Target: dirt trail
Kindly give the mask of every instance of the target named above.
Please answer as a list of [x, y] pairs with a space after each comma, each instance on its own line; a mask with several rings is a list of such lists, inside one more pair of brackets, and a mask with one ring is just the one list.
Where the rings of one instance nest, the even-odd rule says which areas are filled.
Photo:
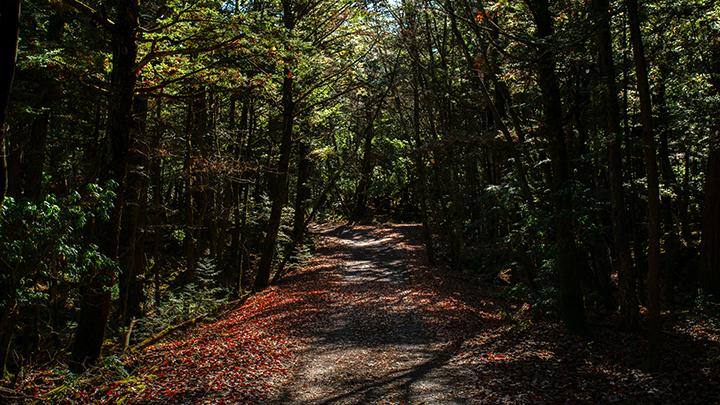
[[447, 311], [428, 311], [443, 298], [414, 279], [423, 265], [422, 250], [412, 237], [417, 234], [415, 226], [395, 226], [383, 228], [343, 227], [321, 232], [317, 255], [309, 267], [320, 266], [319, 275], [325, 287], [321, 300], [307, 301], [305, 310], [316, 312], [310, 323], [298, 327], [308, 345], [300, 354], [295, 372], [275, 401], [287, 403], [363, 403], [367, 402], [427, 404], [462, 403], [469, 401], [467, 389], [475, 386], [475, 373], [452, 360], [462, 336], [453, 336], [453, 331], [447, 329], [458, 316]]
[[677, 323], [666, 331], [663, 370], [651, 374], [636, 367], [644, 361], [647, 342], [639, 335], [618, 332], [600, 325], [591, 338], [566, 334], [558, 324], [533, 322], [528, 304], [500, 298], [496, 290], [465, 281], [454, 272], [426, 265], [417, 225], [386, 225], [372, 227], [344, 226], [313, 230], [316, 248], [313, 258], [301, 268], [286, 276], [280, 284], [256, 295], [214, 323], [203, 325], [173, 339], [148, 348], [138, 357], [131, 376], [109, 387], [99, 387], [93, 395], [101, 402], [234, 404], [238, 403], [325, 404], [444, 404], [669, 403], [718, 403], [720, 376], [715, 359], [720, 358], [720, 331], [706, 324]]

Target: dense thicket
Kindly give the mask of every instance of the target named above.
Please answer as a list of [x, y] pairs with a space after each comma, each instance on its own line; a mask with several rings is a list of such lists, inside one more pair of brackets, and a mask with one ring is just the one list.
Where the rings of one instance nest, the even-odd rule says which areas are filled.
[[304, 256], [305, 231], [312, 221], [342, 217], [355, 221], [390, 220], [422, 222], [429, 261], [446, 261], [453, 270], [477, 274], [484, 282], [507, 283], [510, 291], [533, 303], [538, 316], [562, 318], [570, 330], [586, 332], [588, 311], [613, 317], [621, 328], [638, 330], [641, 306], [647, 308], [652, 343], [660, 339], [661, 310], [687, 305], [697, 297], [720, 296], [720, 101], [720, 9], [716, 2], [692, 0], [652, 2], [593, 0], [588, 2], [431, 0], [375, 1], [269, 0], [27, 1], [4, 1], [0, 9], [0, 139], [6, 149], [0, 185], [0, 364], [12, 372], [26, 363], [62, 358], [79, 370], [95, 361], [108, 340], [126, 347], [161, 326], [185, 319], [227, 300], [268, 286]]

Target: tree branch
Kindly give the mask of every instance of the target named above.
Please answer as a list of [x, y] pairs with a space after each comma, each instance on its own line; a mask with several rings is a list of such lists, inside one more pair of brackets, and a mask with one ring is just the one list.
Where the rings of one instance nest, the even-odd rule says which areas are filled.
[[139, 74], [144, 67], [153, 60], [162, 57], [176, 55], [190, 55], [211, 52], [222, 48], [243, 37], [243, 33], [225, 41], [220, 42], [204, 48], [195, 48], [175, 49], [160, 51], [156, 51], [152, 50], [135, 65], [134, 70], [135, 74]]
[[62, 0], [63, 4], [73, 8], [80, 13], [88, 17], [96, 23], [100, 27], [108, 31], [112, 32], [114, 29], [114, 22], [105, 17], [103, 14], [84, 3], [78, 0]]

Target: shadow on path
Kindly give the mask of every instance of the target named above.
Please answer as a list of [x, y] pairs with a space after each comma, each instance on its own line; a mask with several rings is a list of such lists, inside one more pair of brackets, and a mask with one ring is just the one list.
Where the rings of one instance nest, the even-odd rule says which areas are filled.
[[[443, 297], [412, 280], [415, 268], [424, 266], [421, 247], [413, 242], [419, 227], [405, 225], [374, 228], [344, 226], [319, 232], [320, 244], [316, 257], [309, 267], [318, 276], [318, 283], [307, 287], [320, 288], [321, 294], [304, 291], [304, 299], [294, 303], [295, 308], [275, 308], [288, 314], [312, 312], [311, 321], [289, 329], [308, 343], [307, 349], [301, 354], [296, 373], [276, 401], [287, 403], [359, 403], [378, 401], [393, 403], [463, 403], [468, 401], [461, 390], [453, 390], [455, 386], [473, 387], [475, 375], [471, 370], [453, 365], [450, 361], [464, 340], [462, 334], [454, 335], [448, 328], [454, 319], [464, 315], [454, 307], [440, 313], [435, 306]], [[285, 283], [296, 283], [292, 276]], [[293, 326], [293, 318], [286, 321]]]
[[648, 345], [641, 335], [617, 332], [606, 326], [595, 328], [595, 335], [589, 339], [567, 334], [552, 322], [533, 322], [523, 304], [501, 299], [485, 287], [462, 279], [461, 275], [426, 265], [418, 225], [384, 225], [375, 227], [349, 226], [315, 229], [316, 251], [310, 262], [285, 277], [280, 284], [254, 296], [221, 319], [145, 350], [136, 376], [106, 400], [125, 398], [131, 403], [180, 403], [403, 404], [446, 404], [665, 403], [718, 403], [720, 380], [716, 359], [720, 359], [720, 335], [712, 328], [689, 322], [666, 326], [663, 369], [655, 374], [638, 369]]

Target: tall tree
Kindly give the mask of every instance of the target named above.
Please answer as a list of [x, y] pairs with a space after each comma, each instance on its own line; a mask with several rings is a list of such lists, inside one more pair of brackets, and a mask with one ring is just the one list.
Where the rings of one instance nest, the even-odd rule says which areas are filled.
[[648, 192], [648, 280], [647, 284], [648, 296], [648, 311], [650, 344], [648, 361], [651, 367], [657, 367], [659, 360], [660, 321], [659, 282], [660, 260], [660, 222], [659, 183], [655, 140], [654, 135], [651, 96], [648, 78], [648, 71], [641, 30], [641, 23], [637, 0], [626, 0], [625, 5], [627, 9], [634, 60], [641, 115], [641, 120], [643, 133], [644, 155]]
[[[293, 141], [293, 129], [295, 114], [295, 104], [293, 91], [294, 79], [293, 66], [284, 66], [283, 71], [282, 100], [282, 125], [279, 156], [276, 172], [273, 176], [272, 187], [272, 208], [266, 231], [263, 249], [254, 285], [255, 290], [261, 290], [268, 286], [272, 269], [273, 259], [275, 255], [276, 245], [283, 210], [288, 198], [288, 173]], [[292, 35], [297, 21], [298, 13], [303, 7], [290, 0], [282, 0], [284, 29], [288, 35]]]
[[[119, 241], [124, 205], [126, 176], [131, 133], [134, 124], [133, 113], [133, 99], [137, 77], [136, 72], [137, 44], [136, 40], [139, 14], [139, 0], [117, 0], [117, 16], [111, 30], [112, 56], [112, 69], [107, 133], [111, 146], [111, 158], [104, 177], [115, 182], [118, 187], [116, 192], [117, 196], [110, 220], [99, 233], [100, 247], [107, 256], [114, 259], [119, 257]], [[81, 301], [81, 308], [72, 351], [72, 363], [76, 369], [82, 369], [97, 360], [100, 355], [110, 308], [111, 293], [110, 289], [114, 282], [114, 274], [111, 269], [104, 269], [92, 275]]]
[[613, 229], [613, 237], [619, 280], [620, 300], [620, 322], [622, 327], [629, 329], [636, 329], [638, 321], [638, 305], [636, 293], [636, 280], [628, 238], [628, 216], [626, 208], [623, 181], [621, 139], [622, 132], [612, 45], [612, 39], [610, 23], [610, 0], [593, 0], [593, 10], [596, 26], [596, 40], [598, 56], [598, 65], [601, 77], [604, 100], [604, 111], [606, 122], [606, 129], [608, 156], [608, 164], [611, 193], [611, 201]]
[[7, 0], [0, 3], [0, 206], [2, 206], [7, 190], [7, 184], [8, 178], [5, 147], [6, 127], [6, 117], [10, 96], [10, 91], [12, 84], [15, 71], [19, 31], [20, 9], [21, 11], [20, 0]]
[[555, 217], [556, 267], [560, 282], [560, 303], [565, 323], [570, 330], [582, 331], [586, 329], [583, 296], [580, 284], [581, 272], [585, 265], [577, 248], [573, 231], [573, 208], [568, 153], [563, 123], [562, 100], [556, 72], [556, 66], [552, 40], [554, 33], [553, 20], [548, 0], [527, 0], [536, 26], [536, 35], [539, 40], [538, 44], [537, 77], [542, 96], [543, 111], [542, 124], [543, 131], [549, 142], [553, 171], [552, 189], [557, 207], [557, 213]]
[[[705, 292], [713, 295], [720, 300], [720, 124], [716, 121], [709, 140], [709, 153], [705, 176], [702, 233], [700, 288]], [[716, 96], [720, 96], [720, 41], [716, 37], [711, 54], [711, 76], [710, 80]]]
[[[7, 190], [7, 184], [8, 178], [5, 147], [6, 127], [6, 116], [15, 69], [19, 28], [20, 8], [20, 0], [9, 0], [0, 3], [0, 209], [3, 204]], [[0, 308], [0, 372], [4, 374], [10, 347], [11, 333], [11, 314], [15, 310], [14, 273], [9, 267], [5, 260], [0, 258], [0, 294], [3, 298]]]

